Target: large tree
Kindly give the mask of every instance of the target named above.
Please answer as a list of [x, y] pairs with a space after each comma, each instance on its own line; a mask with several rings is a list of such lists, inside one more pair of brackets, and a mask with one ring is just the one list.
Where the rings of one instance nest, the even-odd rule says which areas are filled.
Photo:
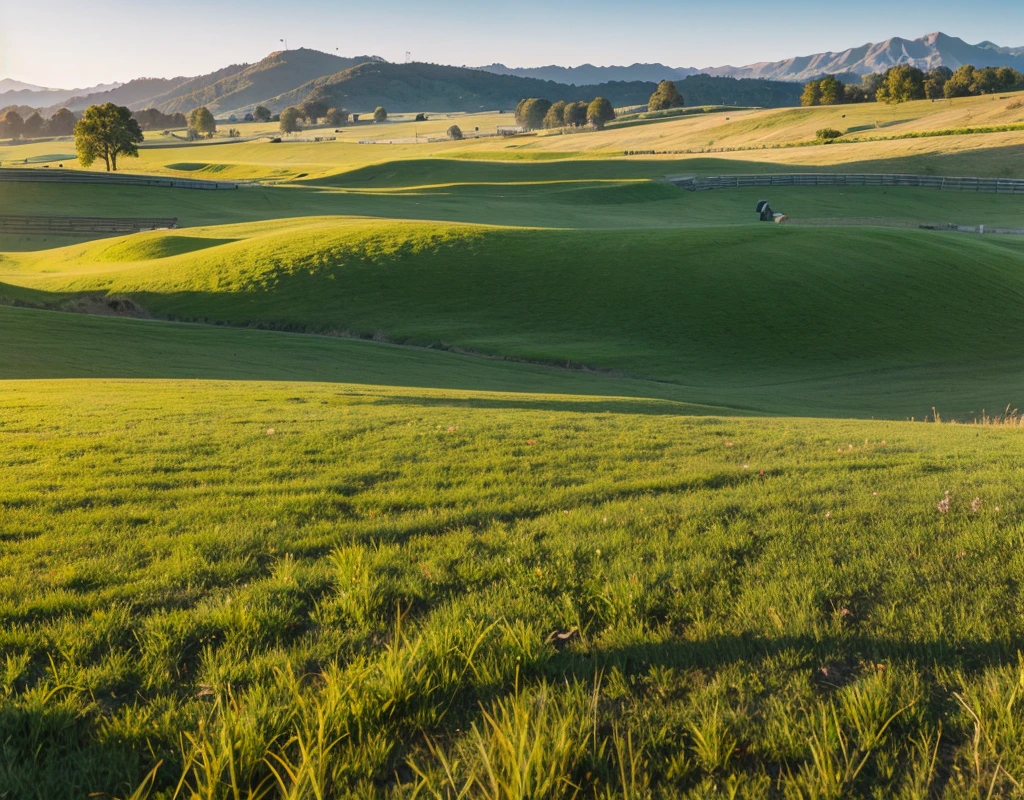
[[596, 97], [589, 105], [587, 109], [587, 121], [597, 129], [603, 129], [606, 123], [615, 119], [615, 112], [609, 100], [602, 97]]
[[188, 116], [188, 127], [200, 134], [212, 135], [217, 130], [217, 125], [213, 114], [204, 106], [191, 110]]
[[805, 84], [801, 97], [801, 106], [815, 106], [820, 105], [821, 99], [821, 80], [813, 80]]
[[565, 124], [565, 120], [564, 116], [567, 105], [565, 101], [558, 101], [551, 105], [544, 118], [543, 125], [546, 128], [562, 128]]
[[664, 80], [659, 83], [657, 88], [650, 98], [648, 104], [648, 111], [656, 111], [683, 107], [685, 103], [683, 97], [678, 90], [674, 82], [669, 80]]
[[879, 101], [888, 103], [895, 104], [921, 99], [925, 99], [924, 74], [920, 69], [905, 64], [890, 68], [884, 75], [876, 96]]
[[23, 135], [27, 138], [36, 138], [42, 135], [45, 124], [43, 117], [36, 111], [25, 120], [23, 126]]
[[385, 122], [388, 117], [388, 112], [384, 107], [380, 106], [375, 109], [373, 116], [374, 121], [378, 123]]
[[543, 127], [545, 118], [552, 105], [551, 101], [541, 98], [528, 98], [523, 100], [518, 104], [515, 115], [517, 124], [530, 130], [538, 129]]
[[68, 136], [73, 134], [76, 121], [75, 115], [68, 108], [62, 108], [53, 114], [47, 124], [48, 133], [52, 136]]
[[290, 106], [282, 111], [280, 115], [280, 131], [287, 134], [300, 130], [299, 123], [301, 116], [301, 112], [295, 106]]
[[116, 171], [118, 156], [138, 157], [138, 145], [145, 138], [137, 121], [133, 118], [129, 109], [112, 103], [101, 104], [88, 107], [74, 129], [76, 150], [80, 163], [87, 168], [100, 157], [105, 161], [107, 171]]
[[304, 119], [312, 125], [316, 125], [320, 118], [324, 117], [328, 110], [326, 104], [318, 100], [307, 100], [298, 107]]
[[256, 121], [262, 122], [266, 122], [270, 121], [272, 115], [270, 109], [262, 105], [257, 105], [253, 112], [253, 116]]
[[0, 138], [16, 139], [22, 135], [24, 123], [23, 119], [19, 113], [12, 108], [0, 115]]
[[944, 97], [944, 88], [945, 84], [954, 73], [947, 67], [938, 67], [928, 72], [924, 84], [926, 99], [939, 99]]
[[845, 88], [843, 83], [834, 76], [830, 75], [822, 78], [819, 84], [821, 105], [836, 105], [845, 102]]
[[346, 109], [332, 108], [326, 111], [325, 120], [329, 126], [338, 127], [347, 123], [349, 119], [349, 113]]
[[567, 105], [564, 111], [563, 118], [565, 126], [570, 127], [579, 127], [585, 125], [587, 121], [587, 103], [580, 101], [575, 101]]

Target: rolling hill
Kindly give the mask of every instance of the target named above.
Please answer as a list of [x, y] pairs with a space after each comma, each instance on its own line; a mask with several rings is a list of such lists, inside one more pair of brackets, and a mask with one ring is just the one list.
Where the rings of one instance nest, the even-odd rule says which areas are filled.
[[[1020, 389], [1018, 339], [1024, 332], [1018, 311], [1024, 292], [1024, 252], [1017, 242], [874, 228], [785, 228], [753, 226], [664, 230], [542, 230], [355, 220], [334, 217], [196, 229], [184, 234], [145, 234], [30, 254], [8, 254], [0, 270], [1, 293], [16, 302], [60, 307], [83, 296], [126, 296], [156, 317], [303, 332], [335, 333], [554, 364], [578, 364], [687, 387], [680, 400], [782, 413], [921, 416], [934, 404], [951, 414], [1003, 407]], [[970, 333], [949, 327], [950, 319], [971, 320]], [[846, 253], [842, 261], [825, 260], [821, 253]]]
[[524, 97], [547, 97], [551, 99], [589, 100], [599, 95], [607, 97], [615, 106], [645, 103], [655, 88], [654, 84], [640, 82], [571, 87], [566, 85], [526, 78], [496, 75], [479, 70], [422, 63], [396, 64], [385, 62], [373, 62], [359, 65], [340, 73], [314, 80], [274, 99], [272, 105], [277, 110], [311, 97], [331, 105], [356, 110], [371, 110], [380, 104], [392, 110], [428, 110], [438, 112], [473, 111], [484, 109], [511, 109]]

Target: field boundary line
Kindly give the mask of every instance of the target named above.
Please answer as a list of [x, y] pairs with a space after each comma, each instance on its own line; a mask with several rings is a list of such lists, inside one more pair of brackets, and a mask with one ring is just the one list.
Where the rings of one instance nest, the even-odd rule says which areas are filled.
[[145, 186], [192, 189], [199, 190], [233, 190], [239, 187], [239, 183], [177, 178], [170, 178], [130, 174], [42, 168], [2, 168], [0, 172], [0, 182], [38, 182], [123, 185], [130, 186]]
[[952, 177], [904, 174], [854, 173], [787, 173], [783, 174], [760, 174], [673, 178], [667, 178], [668, 182], [690, 191], [702, 191], [718, 189], [793, 186], [869, 186], [929, 188], [947, 191], [960, 191], [999, 194], [1024, 195], [1024, 179], [1002, 178]]

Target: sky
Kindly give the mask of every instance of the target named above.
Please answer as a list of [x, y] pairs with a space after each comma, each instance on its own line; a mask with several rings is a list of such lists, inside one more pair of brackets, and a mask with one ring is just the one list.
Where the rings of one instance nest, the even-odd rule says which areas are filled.
[[988, 40], [1007, 46], [1024, 46], [1024, 4], [1018, 0], [981, 0], [967, 7], [947, 0], [865, 0], [831, 7], [816, 0], [792, 0], [788, 3], [669, 0], [514, 0], [506, 3], [483, 0], [393, 0], [378, 2], [339, 0], [178, 0], [168, 3], [134, 0], [1, 0], [0, 5], [0, 76], [54, 88], [74, 88], [135, 78], [202, 74], [233, 63], [253, 63], [287, 43], [289, 48], [307, 47], [347, 56], [374, 55], [401, 62], [409, 51], [415, 61], [474, 66], [500, 62], [510, 66], [660, 63], [675, 66], [739, 65], [852, 47], [897, 36], [914, 39], [937, 29], [972, 43]]

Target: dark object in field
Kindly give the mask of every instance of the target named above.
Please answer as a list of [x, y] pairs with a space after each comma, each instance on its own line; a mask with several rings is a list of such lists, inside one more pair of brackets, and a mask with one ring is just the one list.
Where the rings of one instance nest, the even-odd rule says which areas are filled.
[[758, 202], [756, 210], [760, 217], [760, 221], [782, 223], [787, 222], [789, 218], [784, 214], [773, 211], [767, 200], [763, 200]]
[[270, 143], [281, 143], [282, 141], [283, 140], [279, 137], [274, 137], [269, 140]]

